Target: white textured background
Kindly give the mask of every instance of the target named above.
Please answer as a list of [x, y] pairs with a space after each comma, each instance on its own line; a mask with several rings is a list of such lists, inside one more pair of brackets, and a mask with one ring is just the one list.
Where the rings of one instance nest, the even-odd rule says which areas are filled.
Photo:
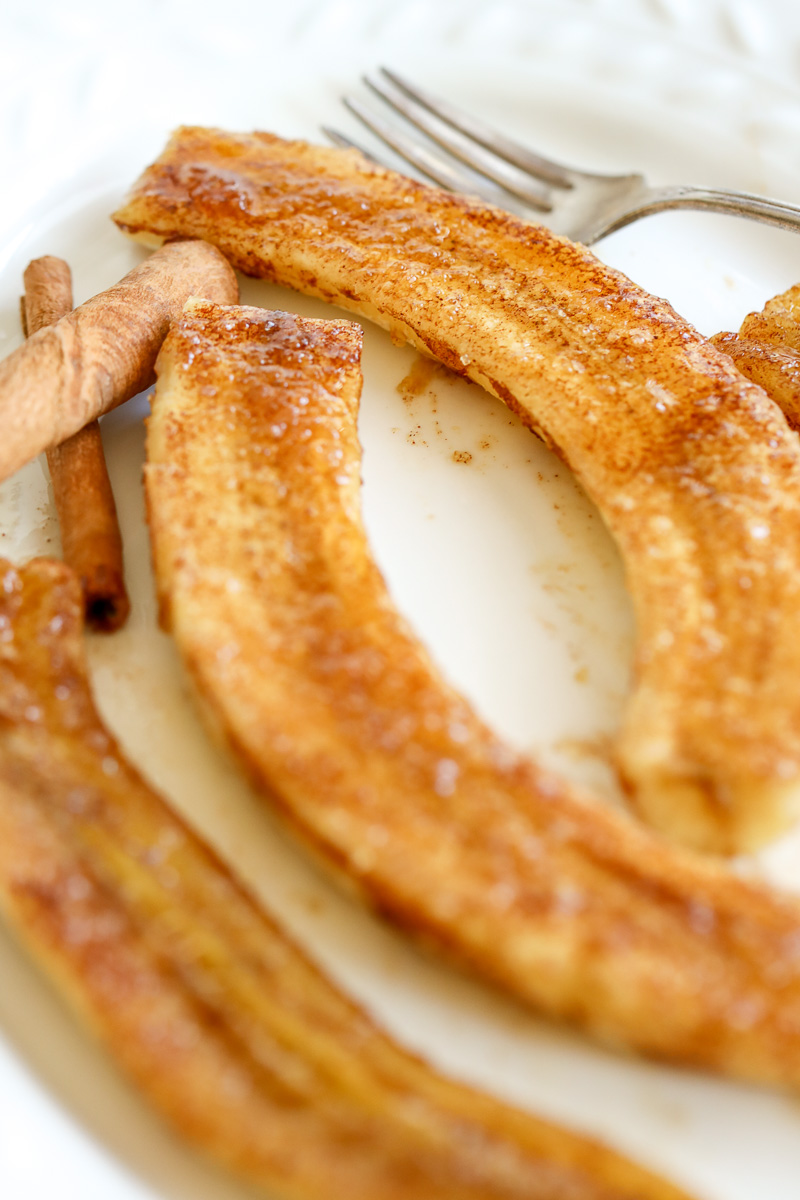
[[[229, 116], [259, 122], [255, 104], [241, 105], [239, 81], [246, 78], [251, 98], [254, 79], [263, 81], [265, 101], [276, 78], [302, 79], [310, 49], [316, 54], [327, 44], [357, 53], [359, 40], [423, 44], [449, 42], [491, 59], [496, 48], [532, 62], [555, 26], [561, 39], [569, 37], [570, 13], [581, 15], [581, 36], [586, 36], [587, 17], [683, 41], [693, 53], [701, 46], [717, 55], [726, 68], [739, 62], [762, 69], [767, 77], [800, 83], [800, 6], [793, 0], [482, 0], [397, 0], [390, 4], [368, 0], [234, 0], [138, 0], [122, 5], [103, 0], [72, 0], [68, 3], [3, 0], [0, 4], [0, 138], [3, 181], [0, 190], [0, 234], [23, 219], [33, 202], [82, 163], [146, 125], [169, 125], [181, 120], [223, 124]], [[761, 135], [782, 145], [798, 140], [792, 110], [783, 115], [774, 111]]]

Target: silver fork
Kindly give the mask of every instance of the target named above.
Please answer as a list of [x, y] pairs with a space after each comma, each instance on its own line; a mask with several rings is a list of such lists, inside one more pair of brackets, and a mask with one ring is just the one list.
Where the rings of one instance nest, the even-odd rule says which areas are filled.
[[[556, 232], [588, 245], [643, 216], [674, 208], [705, 210], [746, 217], [800, 233], [800, 207], [756, 195], [734, 191], [685, 186], [651, 188], [641, 174], [610, 175], [584, 171], [545, 158], [383, 67], [378, 74], [365, 77], [365, 82], [392, 110], [401, 114], [417, 134], [351, 96], [344, 97], [344, 104], [387, 145], [434, 182], [450, 190], [479, 196], [491, 203], [544, 223]], [[340, 132], [326, 127], [323, 131], [338, 145], [357, 148], [376, 162], [376, 156]]]

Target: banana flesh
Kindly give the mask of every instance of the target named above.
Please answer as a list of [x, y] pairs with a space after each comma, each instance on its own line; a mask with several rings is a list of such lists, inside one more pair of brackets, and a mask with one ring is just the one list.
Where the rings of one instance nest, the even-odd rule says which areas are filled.
[[498, 396], [564, 457], [600, 509], [622, 552], [639, 629], [634, 685], [617, 748], [620, 771], [640, 815], [668, 834], [696, 848], [726, 853], [756, 848], [795, 821], [800, 810], [800, 642], [794, 631], [800, 602], [800, 449], [778, 408], [672, 308], [600, 262], [590, 251], [507, 214], [376, 168], [355, 153], [288, 141], [263, 133], [242, 135], [191, 127], [177, 131], [159, 160], [146, 170], [115, 219], [122, 228], [151, 242], [178, 235], [200, 236], [218, 246], [237, 268], [358, 311]]
[[800, 907], [668, 843], [510, 752], [445, 681], [394, 607], [370, 553], [360, 515], [360, 450], [357, 439], [358, 341], [352, 326], [192, 301], [162, 348], [148, 437], [146, 485], [153, 554], [164, 623], [172, 630], [209, 724], [240, 760], [253, 782], [307, 845], [374, 908], [423, 943], [544, 1011], [615, 1045], [764, 1082], [800, 1085]]
[[763, 311], [747, 314], [738, 333], [726, 332], [715, 335], [710, 341], [732, 358], [737, 367], [748, 379], [762, 387], [782, 410], [790, 426], [800, 431], [800, 284], [768, 300]]
[[398, 1047], [330, 983], [281, 931], [217, 858], [142, 780], [100, 722], [89, 691], [82, 645], [80, 588], [74, 575], [59, 562], [38, 559], [22, 569], [0, 561], [0, 910], [50, 978], [136, 1086], [185, 1139], [274, 1198], [325, 1200], [341, 1195], [363, 1200], [674, 1200], [689, 1200], [684, 1193], [603, 1147], [449, 1081]]

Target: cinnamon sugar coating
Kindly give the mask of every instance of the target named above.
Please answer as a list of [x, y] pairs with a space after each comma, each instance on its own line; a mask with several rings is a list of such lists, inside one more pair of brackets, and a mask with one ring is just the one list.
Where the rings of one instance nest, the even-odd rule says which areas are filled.
[[511, 752], [442, 677], [395, 607], [370, 554], [359, 512], [360, 450], [356, 433], [358, 332], [348, 323], [311, 321], [253, 308], [215, 306], [192, 302], [162, 348], [148, 437], [146, 495], [163, 620], [176, 639], [207, 720], [237, 757], [258, 789], [308, 847], [357, 895], [420, 942], [537, 1008], [619, 1047], [763, 1081], [800, 1085], [800, 906], [670, 844]]
[[115, 219], [124, 230], [152, 240], [185, 233], [213, 241], [239, 269], [360, 312], [500, 397], [565, 459], [599, 507], [621, 550], [638, 623], [634, 684], [617, 747], [620, 770], [641, 816], [694, 847], [729, 852], [758, 846], [795, 821], [800, 805], [800, 643], [794, 631], [800, 603], [800, 444], [776, 406], [666, 303], [600, 262], [590, 251], [512, 216], [375, 167], [355, 153], [284, 140], [267, 133], [237, 134], [191, 127], [178, 130], [157, 162], [145, 171]]
[[449, 1081], [400, 1048], [333, 986], [277, 926], [214, 854], [143, 781], [99, 720], [89, 691], [81, 639], [81, 603], [77, 581], [63, 564], [40, 559], [20, 569], [0, 562], [0, 911], [83, 1021], [93, 1030], [130, 1080], [182, 1137], [242, 1178], [285, 1200], [441, 1200], [688, 1200], [686, 1194], [604, 1147]]

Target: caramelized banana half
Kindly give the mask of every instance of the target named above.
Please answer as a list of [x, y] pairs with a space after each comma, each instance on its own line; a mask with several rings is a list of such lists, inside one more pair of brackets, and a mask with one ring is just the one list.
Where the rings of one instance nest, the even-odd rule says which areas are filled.
[[242, 762], [252, 780], [300, 837], [374, 908], [425, 944], [551, 1015], [574, 1023], [598, 1038], [645, 1053], [763, 1081], [800, 1085], [800, 906], [668, 843], [510, 752], [446, 683], [394, 607], [368, 548], [360, 513], [360, 452], [356, 429], [360, 336], [353, 326], [193, 301], [162, 347], [148, 441], [146, 485], [153, 550], [164, 623], [172, 630], [209, 721]]
[[215, 856], [140, 778], [99, 721], [88, 687], [82, 644], [80, 589], [67, 567], [40, 559], [21, 569], [0, 562], [0, 911], [126, 1073], [178, 1132], [224, 1165], [286, 1200], [442, 1200], [687, 1200], [686, 1194], [608, 1150], [441, 1077], [392, 1042], [324, 977], [275, 925]]
[[620, 770], [642, 815], [661, 829], [695, 847], [725, 852], [753, 848], [793, 822], [800, 811], [800, 643], [795, 632], [800, 604], [800, 447], [777, 408], [665, 302], [653, 297], [582, 248], [518, 218], [375, 167], [355, 152], [321, 148], [264, 134], [233, 135], [200, 128], [178, 130], [160, 159], [146, 171], [115, 219], [124, 229], [153, 241], [183, 233], [210, 240], [240, 269], [360, 312], [500, 397], [563, 456], [598, 505], [622, 552], [638, 624], [635, 684], [618, 744]]
[[800, 285], [797, 285], [770, 299], [761, 312], [751, 313], [745, 318], [738, 333], [719, 333], [710, 340], [731, 357], [740, 371], [749, 379], [762, 387], [782, 410], [792, 429], [800, 430]]

